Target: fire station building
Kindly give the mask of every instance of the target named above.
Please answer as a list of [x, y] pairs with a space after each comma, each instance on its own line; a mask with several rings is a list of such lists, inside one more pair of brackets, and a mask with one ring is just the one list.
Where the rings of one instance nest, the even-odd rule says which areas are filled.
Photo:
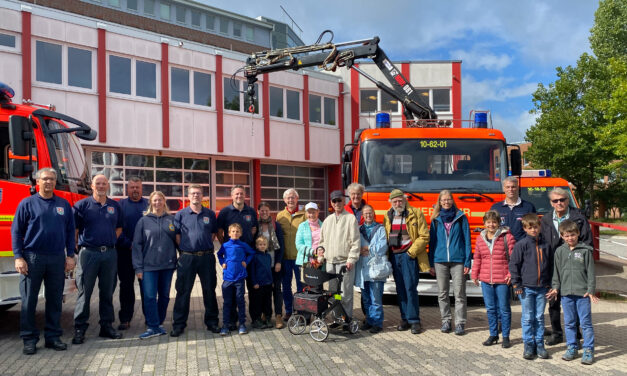
[[[112, 198], [125, 196], [125, 183], [130, 176], [139, 176], [144, 181], [144, 195], [156, 189], [165, 192], [170, 210], [179, 210], [185, 203], [186, 185], [197, 183], [205, 187], [205, 199], [210, 207], [219, 210], [230, 203], [230, 187], [235, 184], [244, 185], [253, 205], [262, 200], [269, 201], [274, 211], [283, 209], [282, 192], [291, 187], [298, 189], [301, 205], [313, 200], [326, 210], [328, 191], [340, 188], [340, 154], [344, 144], [352, 142], [355, 129], [374, 126], [376, 112], [390, 112], [392, 128], [404, 125], [400, 104], [356, 72], [342, 68], [333, 74], [312, 69], [260, 75], [253, 104], [244, 93], [245, 80], [240, 70], [251, 52], [305, 44], [288, 24], [263, 17], [250, 18], [193, 1], [177, 0], [40, 0], [14, 1], [0, 0], [0, 80], [15, 89], [15, 102], [29, 99], [38, 104], [54, 104], [57, 111], [79, 119], [99, 132], [94, 142], [83, 142], [89, 174], [102, 173], [110, 177]], [[394, 63], [428, 101], [442, 119], [461, 119], [461, 61], [399, 62]], [[374, 64], [360, 60], [360, 68], [381, 81], [386, 80]]]

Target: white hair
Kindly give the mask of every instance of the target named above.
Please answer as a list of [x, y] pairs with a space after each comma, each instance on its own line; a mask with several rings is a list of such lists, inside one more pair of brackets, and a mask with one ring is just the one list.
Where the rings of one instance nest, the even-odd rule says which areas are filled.
[[285, 190], [283, 194], [283, 199], [286, 199], [289, 195], [293, 193], [298, 199], [299, 197], [299, 195], [296, 189], [292, 188], [288, 188], [290, 189]]
[[46, 167], [47, 168], [42, 168], [37, 171], [35, 177], [37, 178], [35, 179], [40, 179], [42, 174], [45, 173], [51, 173], [55, 176], [55, 180], [57, 177], [57, 173], [55, 169], [54, 168]]
[[365, 187], [361, 184], [354, 182], [355, 183], [351, 183], [347, 188], [347, 191], [350, 196], [351, 191], [352, 192], [358, 192], [363, 194], [365, 190]]

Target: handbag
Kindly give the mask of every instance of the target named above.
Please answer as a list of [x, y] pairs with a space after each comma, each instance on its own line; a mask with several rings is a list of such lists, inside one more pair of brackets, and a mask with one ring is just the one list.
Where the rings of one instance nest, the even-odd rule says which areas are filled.
[[392, 272], [392, 266], [385, 256], [374, 256], [367, 262], [368, 268], [368, 275], [374, 280], [385, 280]]

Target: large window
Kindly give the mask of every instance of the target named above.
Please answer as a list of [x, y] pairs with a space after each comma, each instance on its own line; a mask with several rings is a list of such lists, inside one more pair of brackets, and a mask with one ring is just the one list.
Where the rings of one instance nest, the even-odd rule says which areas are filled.
[[229, 20], [225, 18], [221, 18], [219, 19], [220, 27], [220, 33], [227, 34], [228, 34], [228, 32]]
[[[374, 113], [378, 112], [399, 113], [402, 111], [402, 107], [398, 101], [390, 95], [383, 91], [376, 89], [362, 89], [360, 92], [360, 113]], [[450, 89], [416, 89], [417, 94], [437, 112], [451, 112], [450, 101]]]
[[233, 36], [240, 38], [242, 37], [242, 23], [240, 22], [233, 22]]
[[175, 9], [176, 9], [176, 21], [179, 23], [183, 23], [183, 25], [186, 21], [186, 8], [180, 5], [177, 5]]
[[334, 98], [324, 97], [310, 93], [309, 98], [309, 119], [311, 123], [315, 123], [331, 125], [336, 125], [335, 109], [335, 105], [336, 101]]
[[160, 3], [160, 18], [167, 21], [170, 21], [170, 4]]
[[231, 204], [232, 202], [230, 191], [234, 185], [241, 185], [245, 187], [246, 199], [246, 204], [250, 205], [250, 162], [243, 162], [227, 160], [215, 160], [215, 210], [219, 210]]
[[143, 8], [144, 14], [152, 16], [156, 15], [155, 14], [155, 4], [154, 0], [144, 0], [143, 3]]
[[269, 202], [272, 212], [277, 212], [284, 209], [283, 193], [287, 188], [295, 188], [299, 194], [299, 204], [303, 206], [310, 201], [316, 202], [321, 210], [320, 215], [322, 219], [326, 210], [327, 204], [325, 188], [325, 172], [323, 167], [313, 167], [286, 165], [265, 164], [261, 164], [261, 200]]
[[197, 27], [197, 28], [201, 26], [201, 14], [199, 11], [193, 10], [192, 9], [191, 14], [192, 26]]
[[[223, 80], [224, 102], [224, 109], [234, 111], [249, 113], [249, 110], [251, 103], [250, 97], [246, 93], [247, 84], [245, 81], [237, 79], [233, 79], [225, 77]], [[254, 106], [254, 114], [259, 114], [259, 99], [260, 93], [258, 84], [254, 84], [255, 96], [252, 103]]]
[[433, 109], [437, 112], [451, 112], [450, 103], [450, 89], [433, 89]]
[[294, 120], [301, 120], [300, 113], [300, 92], [292, 90], [275, 87], [270, 86], [270, 116], [279, 117]]
[[172, 211], [178, 211], [187, 205], [187, 187], [191, 184], [200, 184], [203, 188], [203, 205], [210, 206], [211, 191], [210, 186], [211, 179], [210, 172], [210, 160], [205, 158], [185, 158], [179, 157], [121, 153], [101, 151], [90, 151], [92, 174], [103, 174], [108, 177], [111, 186], [109, 195], [114, 198], [126, 197], [125, 187], [129, 178], [135, 176], [143, 180], [143, 194], [146, 198], [153, 190], [158, 190], [164, 193], [168, 209]]
[[157, 97], [157, 77], [156, 75], [157, 67], [156, 63], [153, 63], [120, 56], [109, 55], [109, 91], [113, 93], [124, 94], [156, 99]]
[[187, 103], [211, 107], [211, 75], [206, 73], [186, 70], [181, 68], [171, 67], [171, 100], [176, 102]]
[[93, 54], [91, 50], [37, 40], [35, 44], [35, 80], [42, 83], [55, 84], [72, 87], [87, 89], [92, 89], [94, 80], [93, 73], [95, 71], [94, 64]]

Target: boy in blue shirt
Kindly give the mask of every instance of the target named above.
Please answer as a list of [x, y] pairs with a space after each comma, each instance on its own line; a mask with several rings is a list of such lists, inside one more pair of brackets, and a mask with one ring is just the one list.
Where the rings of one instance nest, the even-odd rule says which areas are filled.
[[540, 220], [534, 212], [522, 216], [522, 226], [527, 235], [516, 243], [509, 264], [512, 285], [515, 293], [519, 296], [522, 304], [522, 334], [524, 345], [523, 358], [530, 360], [537, 356], [543, 359], [548, 359], [549, 355], [544, 346], [543, 338], [544, 334], [544, 312], [546, 304], [546, 297], [551, 281], [552, 262], [549, 256], [548, 246], [539, 235], [540, 231]]
[[272, 285], [273, 281], [272, 266], [272, 258], [270, 254], [266, 252], [268, 248], [268, 239], [264, 236], [259, 236], [256, 240], [256, 250], [252, 262], [250, 270], [253, 289], [249, 291], [249, 307], [253, 328], [258, 329], [268, 328], [272, 327], [270, 320], [272, 316]]
[[224, 301], [223, 308], [223, 326], [219, 335], [226, 336], [229, 332], [231, 311], [237, 303], [239, 326], [239, 334], [247, 334], [246, 322], [245, 299], [245, 281], [247, 276], [246, 267], [253, 260], [254, 251], [250, 246], [238, 239], [242, 236], [242, 227], [237, 223], [233, 223], [228, 228], [229, 241], [225, 242], [221, 247], [217, 255], [223, 270], [223, 279], [222, 292]]
[[565, 330], [567, 342], [567, 349], [562, 359], [569, 361], [575, 359], [578, 348], [576, 320], [578, 316], [583, 334], [583, 354], [581, 360], [582, 364], [591, 365], [594, 360], [594, 333], [591, 318], [591, 301], [595, 303], [599, 301], [595, 294], [595, 280], [594, 261], [591, 246], [579, 241], [579, 226], [573, 220], [564, 220], [559, 226], [560, 235], [565, 242], [555, 251], [554, 268], [552, 283], [552, 290], [547, 294], [547, 298], [554, 299], [561, 291], [561, 303], [564, 314]]

